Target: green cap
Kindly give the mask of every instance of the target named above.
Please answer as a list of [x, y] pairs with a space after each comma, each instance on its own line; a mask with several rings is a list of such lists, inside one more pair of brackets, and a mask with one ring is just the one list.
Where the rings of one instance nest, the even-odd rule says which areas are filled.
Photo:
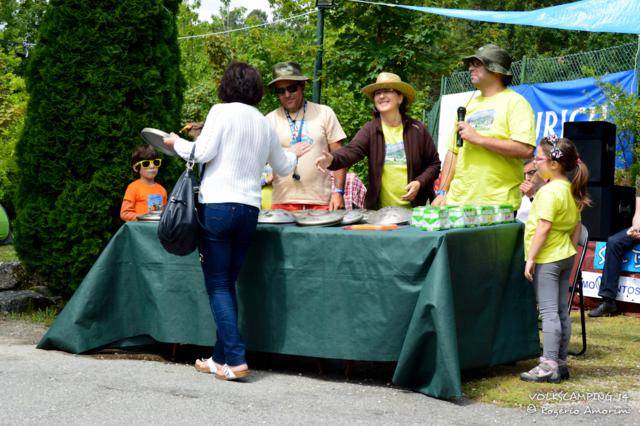
[[493, 44], [488, 44], [481, 47], [472, 55], [463, 58], [463, 62], [468, 66], [469, 60], [476, 59], [482, 62], [486, 69], [492, 72], [511, 77], [512, 75], [510, 70], [512, 59], [507, 51]]
[[273, 80], [268, 83], [268, 86], [272, 86], [275, 82], [284, 80], [289, 81], [307, 81], [311, 79], [302, 74], [300, 64], [293, 62], [282, 62], [274, 65], [273, 68]]

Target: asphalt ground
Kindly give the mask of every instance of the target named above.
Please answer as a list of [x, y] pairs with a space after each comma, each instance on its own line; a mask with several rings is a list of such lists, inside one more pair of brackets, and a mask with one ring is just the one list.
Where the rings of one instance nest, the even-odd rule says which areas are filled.
[[[0, 318], [0, 425], [29, 424], [202, 424], [214, 422], [229, 424], [263, 423], [268, 424], [427, 424], [449, 425], [502, 424], [640, 424], [640, 393], [631, 394], [625, 402], [593, 401], [559, 405], [549, 405], [549, 409], [506, 408], [464, 399], [444, 401], [393, 386], [385, 380], [393, 369], [389, 365], [369, 363], [349, 363], [285, 357], [254, 363], [250, 379], [243, 383], [225, 382], [197, 372], [178, 354], [178, 362], [170, 362], [156, 354], [124, 354], [111, 351], [90, 355], [74, 355], [62, 352], [37, 350], [35, 344], [46, 330], [43, 326]], [[188, 359], [188, 351], [183, 349], [182, 357]], [[345, 367], [351, 378], [345, 379]]]

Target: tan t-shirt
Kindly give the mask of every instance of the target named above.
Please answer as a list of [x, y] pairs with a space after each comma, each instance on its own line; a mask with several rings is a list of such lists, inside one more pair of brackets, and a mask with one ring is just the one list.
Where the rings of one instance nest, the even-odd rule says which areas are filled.
[[[322, 172], [316, 168], [314, 161], [324, 150], [328, 150], [328, 144], [339, 142], [347, 138], [333, 110], [328, 106], [317, 104], [307, 101], [301, 137], [302, 142], [311, 143], [311, 150], [299, 159], [297, 169], [300, 180], [295, 180], [290, 176], [281, 177], [274, 175], [273, 186], [272, 204], [320, 204], [325, 205], [329, 203], [331, 194], [331, 185], [330, 174]], [[279, 107], [266, 116], [278, 135], [281, 145], [285, 149], [289, 148], [291, 143], [298, 135], [299, 126], [303, 116], [303, 110], [289, 114], [295, 121], [295, 138], [283, 107]]]

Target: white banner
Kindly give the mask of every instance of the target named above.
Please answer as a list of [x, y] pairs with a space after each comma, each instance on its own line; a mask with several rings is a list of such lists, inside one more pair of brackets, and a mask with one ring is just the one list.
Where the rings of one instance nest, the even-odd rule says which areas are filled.
[[[631, 277], [622, 276], [619, 280], [618, 287], [618, 293], [615, 300], [633, 303], [640, 303], [640, 279]], [[583, 286], [583, 294], [588, 297], [599, 298], [598, 293], [600, 285], [602, 274], [594, 272], [584, 271], [582, 272]]]
[[437, 148], [440, 159], [443, 165], [452, 133], [456, 122], [457, 122], [457, 109], [461, 106], [466, 106], [472, 98], [480, 95], [480, 91], [469, 91], [471, 92], [466, 92], [447, 95], [442, 96], [439, 117], [438, 140], [438, 144]]

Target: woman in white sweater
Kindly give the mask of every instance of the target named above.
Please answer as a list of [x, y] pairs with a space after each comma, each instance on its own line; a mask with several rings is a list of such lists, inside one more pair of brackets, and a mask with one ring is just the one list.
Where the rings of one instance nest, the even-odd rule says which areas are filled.
[[288, 153], [281, 148], [277, 135], [263, 115], [255, 107], [263, 97], [263, 85], [259, 71], [246, 63], [233, 63], [227, 68], [219, 86], [218, 95], [223, 103], [212, 106], [201, 133], [195, 142], [185, 140], [172, 133], [164, 142], [168, 146], [172, 146], [182, 158], [187, 159], [195, 143], [195, 162], [206, 164], [200, 188], [199, 201], [202, 205], [199, 214], [205, 228], [202, 233], [200, 248], [201, 261], [205, 279], [205, 283], [217, 329], [217, 338], [212, 357], [206, 360], [197, 360], [195, 366], [198, 371], [215, 374], [218, 379], [233, 380], [247, 376], [249, 372], [245, 357], [245, 346], [237, 326], [238, 312], [235, 287], [236, 280], [255, 231], [261, 200], [261, 172], [268, 162], [275, 173], [281, 176], [291, 175], [298, 158], [309, 150], [309, 144], [294, 144]]

